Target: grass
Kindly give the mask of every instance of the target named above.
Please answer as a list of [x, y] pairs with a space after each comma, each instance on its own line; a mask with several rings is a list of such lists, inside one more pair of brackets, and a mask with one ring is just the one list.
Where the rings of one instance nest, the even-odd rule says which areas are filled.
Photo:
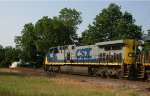
[[94, 86], [91, 84], [86, 83], [88, 82], [82, 82], [71, 80], [67, 78], [54, 78], [42, 77], [27, 75], [12, 73], [0, 73], [0, 96], [136, 96], [137, 94], [131, 89], [116, 88], [110, 87]]

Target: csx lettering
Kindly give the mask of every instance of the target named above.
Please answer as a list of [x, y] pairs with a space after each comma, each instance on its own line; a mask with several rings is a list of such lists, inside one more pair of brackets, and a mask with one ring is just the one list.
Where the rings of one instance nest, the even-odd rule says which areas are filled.
[[91, 58], [90, 53], [90, 51], [93, 49], [91, 48], [86, 48], [82, 49], [78, 49], [76, 52], [77, 59], [78, 58]]

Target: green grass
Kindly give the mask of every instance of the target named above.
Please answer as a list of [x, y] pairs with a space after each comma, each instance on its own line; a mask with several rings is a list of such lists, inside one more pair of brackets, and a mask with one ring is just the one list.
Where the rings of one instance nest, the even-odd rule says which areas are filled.
[[85, 84], [88, 82], [79, 82], [69, 81], [68, 79], [56, 78], [52, 78], [33, 76], [25, 75], [21, 74], [9, 73], [0, 73], [0, 96], [136, 96], [136, 93], [133, 92], [133, 90], [122, 89], [118, 88], [114, 88], [110, 87], [106, 88], [98, 86], [94, 86], [89, 84]]

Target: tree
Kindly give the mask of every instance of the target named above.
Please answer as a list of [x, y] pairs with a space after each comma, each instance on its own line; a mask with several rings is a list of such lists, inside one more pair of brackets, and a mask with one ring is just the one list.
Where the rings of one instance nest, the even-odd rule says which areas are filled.
[[37, 55], [35, 42], [36, 40], [36, 36], [34, 30], [34, 25], [31, 23], [27, 23], [29, 24], [25, 24], [23, 29], [21, 33], [23, 35], [21, 36], [16, 36], [15, 38], [15, 42], [17, 45], [16, 47], [20, 48], [22, 51], [20, 56], [22, 61], [25, 62], [35, 63], [36, 61], [36, 53]]
[[114, 40], [121, 39], [138, 39], [138, 40], [142, 38], [142, 31], [141, 26], [135, 25], [135, 21], [130, 13], [126, 12], [124, 13], [120, 11], [121, 9], [121, 7], [113, 3], [111, 3], [108, 8], [104, 8], [101, 13], [98, 14], [94, 20], [93, 24], [88, 26], [88, 30], [87, 28], [82, 34], [82, 38], [81, 42], [84, 44], [92, 44], [98, 42]]
[[[81, 13], [76, 11], [75, 9], [69, 9], [65, 8], [60, 11], [60, 15], [52, 18], [48, 18], [48, 16], [45, 16], [37, 21], [35, 24], [35, 26], [31, 23], [25, 24], [24, 28], [23, 28], [21, 36], [16, 36], [15, 39], [16, 46], [22, 50], [21, 54], [22, 61], [27, 62], [33, 62], [38, 61], [39, 63], [38, 59], [44, 60], [44, 57], [49, 48], [53, 46], [57, 46], [64, 45], [73, 44], [76, 39], [77, 41], [78, 35], [77, 37], [76, 30], [78, 29], [77, 25], [78, 25], [82, 22], [81, 17]], [[44, 61], [40, 61], [42, 62]], [[37, 57], [38, 55], [38, 58]]]
[[77, 34], [76, 33], [76, 32], [78, 28], [77, 26], [82, 23], [82, 21], [81, 12], [76, 11], [78, 10], [65, 8], [63, 9], [59, 12], [61, 14], [57, 17], [61, 20], [66, 27], [66, 30], [63, 31], [68, 34], [66, 35], [69, 36], [70, 40], [69, 40], [66, 42], [64, 43], [69, 44], [75, 43], [75, 42], [78, 38]]
[[38, 54], [44, 56], [45, 52], [48, 50], [51, 45], [51, 39], [55, 37], [52, 37], [51, 33], [52, 31], [51, 32], [52, 24], [51, 19], [46, 16], [44, 16], [44, 17], [38, 20], [35, 25], [35, 30], [36, 38], [37, 38], [35, 42], [37, 51], [38, 51]]
[[0, 66], [3, 66], [2, 62], [3, 62], [5, 58], [4, 57], [4, 49], [2, 45], [0, 45]]
[[19, 61], [20, 56], [19, 58], [20, 54], [21, 50], [20, 50], [16, 48], [10, 47], [12, 46], [8, 46], [4, 48], [3, 48], [1, 56], [3, 56], [1, 60], [0, 61], [1, 66], [5, 67], [9, 67], [10, 64], [15, 61]]

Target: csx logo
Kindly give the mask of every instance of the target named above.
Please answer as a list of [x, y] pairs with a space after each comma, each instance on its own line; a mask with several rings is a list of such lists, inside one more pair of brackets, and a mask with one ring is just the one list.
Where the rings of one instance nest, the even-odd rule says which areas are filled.
[[82, 49], [78, 49], [76, 52], [77, 59], [78, 58], [91, 58], [90, 53], [90, 51], [93, 49], [91, 48], [86, 48]]

